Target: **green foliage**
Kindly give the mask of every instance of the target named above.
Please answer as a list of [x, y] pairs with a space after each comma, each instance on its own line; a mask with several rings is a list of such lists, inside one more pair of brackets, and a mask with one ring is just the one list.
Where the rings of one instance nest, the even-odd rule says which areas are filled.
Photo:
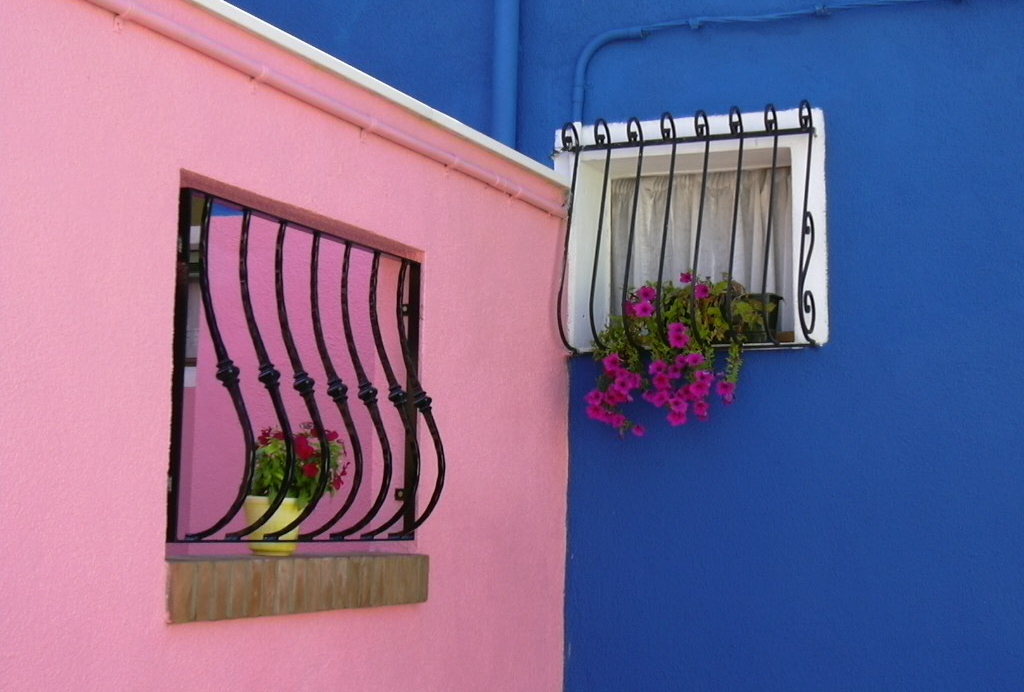
[[[335, 431], [325, 429], [326, 443], [325, 451], [312, 423], [302, 423], [300, 431], [293, 433], [291, 447], [294, 464], [294, 472], [286, 496], [295, 498], [300, 509], [306, 506], [314, 496], [321, 479], [325, 452], [327, 457], [327, 479], [326, 492], [333, 496], [343, 483], [343, 478], [347, 473], [349, 462], [339, 463], [345, 455], [345, 448]], [[249, 494], [267, 496], [273, 500], [283, 489], [289, 465], [289, 446], [280, 428], [266, 428], [261, 431], [255, 453], [254, 474]]]

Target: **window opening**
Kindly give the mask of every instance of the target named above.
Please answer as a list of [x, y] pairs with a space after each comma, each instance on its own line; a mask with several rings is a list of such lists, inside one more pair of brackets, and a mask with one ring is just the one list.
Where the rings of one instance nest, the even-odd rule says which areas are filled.
[[[435, 509], [445, 481], [444, 449], [428, 396], [419, 382], [420, 266], [417, 262], [331, 235], [212, 195], [186, 188], [181, 195], [175, 341], [175, 376], [168, 514], [169, 554], [209, 554], [197, 549], [209, 545], [223, 553], [226, 543], [274, 555], [277, 545], [311, 543], [313, 554], [335, 542], [409, 540]], [[255, 514], [242, 511], [261, 487], [266, 501]], [[277, 510], [294, 502], [299, 510], [281, 522]], [[429, 492], [425, 505], [416, 507], [417, 492]], [[270, 449], [279, 463], [269, 471]], [[420, 421], [428, 434], [419, 442]], [[387, 392], [380, 402], [377, 382]]]
[[727, 116], [710, 117], [699, 110], [692, 119], [677, 119], [667, 112], [657, 121], [609, 124], [600, 119], [587, 129], [568, 123], [559, 134], [560, 151], [556, 155], [556, 167], [571, 174], [572, 186], [560, 300], [569, 291], [567, 321], [558, 313], [563, 342], [573, 351], [588, 350], [610, 314], [622, 314], [629, 290], [650, 282], [678, 281], [682, 272], [739, 282], [752, 294], [778, 294], [782, 299], [777, 326], [754, 348], [817, 345], [828, 340], [823, 114], [804, 101], [799, 108], [779, 113], [771, 104], [760, 114], [742, 114], [734, 107]]

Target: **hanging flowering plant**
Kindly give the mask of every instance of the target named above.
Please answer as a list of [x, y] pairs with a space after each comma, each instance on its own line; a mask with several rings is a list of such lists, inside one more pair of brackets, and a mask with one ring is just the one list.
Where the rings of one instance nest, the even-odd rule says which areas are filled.
[[[297, 466], [286, 496], [296, 498], [300, 509], [306, 506], [312, 499], [320, 482], [323, 463], [321, 440], [317, 435], [311, 422], [300, 425], [300, 430], [292, 435], [292, 445]], [[267, 496], [273, 499], [283, 486], [289, 462], [285, 435], [280, 428], [268, 428], [262, 430], [258, 438], [258, 446], [255, 453], [255, 467], [250, 494]], [[328, 476], [326, 490], [332, 496], [340, 489], [348, 472], [349, 462], [339, 463], [346, 453], [337, 431], [325, 430], [328, 455], [327, 470]]]
[[[726, 405], [734, 402], [742, 365], [742, 353], [745, 342], [766, 341], [765, 318], [777, 310], [778, 300], [747, 294], [743, 286], [735, 281], [712, 282], [710, 278], [698, 278], [688, 272], [680, 275], [680, 284], [650, 282], [628, 294], [622, 317], [615, 314], [594, 342], [594, 357], [604, 365], [596, 386], [585, 398], [589, 417], [617, 428], [623, 434], [645, 435], [646, 430], [628, 418], [621, 408], [638, 396], [657, 408], [664, 409], [670, 426], [687, 424], [691, 415], [701, 422], [709, 419], [711, 409], [709, 399], [713, 390]], [[728, 346], [722, 371], [715, 372], [715, 344]]]

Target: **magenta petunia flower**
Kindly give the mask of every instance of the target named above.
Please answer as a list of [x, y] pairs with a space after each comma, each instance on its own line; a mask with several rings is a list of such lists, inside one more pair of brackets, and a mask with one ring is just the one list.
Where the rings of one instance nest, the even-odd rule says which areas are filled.
[[604, 392], [604, 403], [609, 406], [615, 406], [624, 403], [628, 400], [628, 393], [624, 393], [618, 389], [613, 387]]
[[652, 303], [648, 301], [644, 301], [636, 304], [634, 307], [634, 316], [644, 318], [652, 316], [655, 312], [655, 309]]
[[303, 472], [306, 477], [310, 478], [314, 478], [318, 475], [319, 469], [318, 465], [314, 463], [308, 463], [303, 466]]
[[705, 284], [698, 284], [695, 288], [695, 294], [698, 299], [704, 299], [708, 298], [711, 294], [711, 289]]
[[657, 298], [657, 291], [653, 287], [645, 286], [636, 291], [636, 296], [642, 301], [650, 302]]
[[653, 360], [648, 369], [648, 372], [653, 375], [659, 373], [664, 372], [667, 367], [667, 362], [660, 360]]
[[694, 377], [695, 377], [696, 382], [703, 384], [709, 384], [714, 381], [714, 375], [710, 371], [702, 370], [695, 373]]
[[596, 389], [589, 392], [584, 398], [585, 403], [594, 406], [600, 405], [604, 400], [604, 393]]
[[691, 367], [695, 367], [700, 365], [704, 363], [705, 359], [703, 354], [698, 352], [694, 352], [686, 355], [685, 360], [686, 365]]
[[672, 411], [667, 415], [667, 419], [671, 426], [678, 426], [683, 425], [687, 423], [687, 416], [685, 412]]
[[725, 380], [719, 380], [716, 386], [716, 392], [722, 397], [734, 395], [736, 384]]
[[635, 425], [632, 429], [632, 434], [638, 437], [642, 437], [646, 434], [646, 430], [644, 426], [640, 425]]
[[667, 391], [661, 390], [649, 391], [643, 394], [644, 399], [656, 407], [663, 407], [669, 400], [669, 395]]
[[689, 410], [689, 402], [683, 398], [677, 397], [670, 400], [669, 404], [671, 411], [684, 414]]
[[615, 386], [620, 389], [623, 389], [627, 391], [640, 387], [642, 383], [642, 379], [639, 375], [628, 370], [622, 369], [616, 375]]
[[706, 421], [709, 417], [710, 411], [710, 407], [707, 401], [701, 400], [694, 402], [693, 407], [694, 412], [700, 421]]
[[688, 385], [689, 392], [693, 399], [700, 399], [710, 395], [710, 383], [695, 382]]
[[602, 363], [606, 372], [608, 373], [618, 371], [622, 366], [622, 358], [616, 353], [612, 353], [603, 359]]
[[668, 330], [668, 339], [669, 343], [673, 348], [682, 349], [687, 347], [690, 341], [688, 331], [684, 324], [680, 323], [674, 323], [669, 325]]
[[689, 272], [685, 272], [680, 275], [680, 282], [684, 284], [688, 284], [692, 283], [694, 279], [693, 275]]

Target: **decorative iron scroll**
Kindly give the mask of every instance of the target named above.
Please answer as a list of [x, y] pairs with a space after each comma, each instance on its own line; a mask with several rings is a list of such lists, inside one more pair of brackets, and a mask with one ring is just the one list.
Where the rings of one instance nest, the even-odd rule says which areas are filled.
[[[600, 168], [600, 185], [588, 183], [590, 191], [601, 190], [586, 202], [597, 210], [596, 228], [585, 229], [594, 236], [592, 256], [589, 244], [578, 261], [585, 262], [590, 274], [587, 318], [591, 339], [599, 347], [601, 326], [595, 318], [595, 296], [598, 292], [599, 271], [609, 244], [604, 236], [609, 234], [607, 212], [613, 158], [627, 158], [631, 164], [635, 160], [636, 191], [641, 177], [652, 174], [645, 169], [645, 156], [657, 147], [662, 153], [667, 150], [668, 190], [663, 216], [657, 278], [659, 284], [674, 277], [667, 276], [666, 249], [672, 230], [672, 183], [676, 178], [677, 151], [685, 146], [690, 155], [702, 153], [700, 172], [700, 188], [693, 234], [693, 252], [689, 270], [700, 276], [701, 242], [708, 233], [705, 214], [710, 162], [714, 151], [726, 151], [733, 157], [730, 170], [735, 170], [735, 196], [732, 202], [732, 227], [725, 227], [729, 237], [727, 279], [733, 282], [740, 200], [740, 177], [749, 167], [745, 161], [745, 144], [756, 139], [770, 161], [766, 226], [760, 229], [764, 240], [763, 263], [755, 271], [748, 288], [767, 294], [771, 243], [780, 231], [772, 226], [777, 206], [777, 173], [780, 168], [780, 150], [795, 138], [805, 137], [807, 156], [804, 175], [799, 249], [792, 247], [795, 276], [796, 325], [803, 340], [793, 345], [815, 345], [816, 299], [808, 277], [814, 267], [814, 218], [808, 207], [812, 173], [812, 143], [816, 135], [810, 102], [802, 101], [793, 120], [797, 126], [780, 128], [779, 114], [773, 104], [766, 105], [762, 122], [755, 127], [736, 107], [731, 108], [726, 119], [728, 131], [712, 132], [707, 114], [699, 109], [690, 122], [679, 120], [666, 111], [657, 123], [657, 133], [646, 134], [640, 120], [631, 117], [624, 126], [612, 129], [604, 119], [598, 119], [592, 127], [583, 128], [577, 123], [567, 123], [561, 130], [561, 151], [572, 156], [571, 192], [568, 202], [567, 227], [558, 300], [558, 327], [564, 345], [574, 354], [579, 352], [570, 339], [562, 308], [567, 286], [571, 238], [582, 231], [573, 225], [579, 222], [581, 201], [577, 195], [581, 179], [580, 160]], [[623, 275], [612, 278], [612, 301], [625, 310], [631, 273], [636, 260], [635, 240], [638, 193], [634, 192], [631, 202]], [[778, 334], [767, 328], [767, 342], [748, 346], [783, 347]], [[767, 327], [768, 302], [764, 301], [764, 322]], [[799, 211], [800, 198], [793, 198], [793, 208]], [[723, 150], [722, 142], [733, 144]], [[681, 133], [685, 124], [689, 133]], [[621, 163], [617, 175], [622, 178]]]
[[[350, 541], [410, 540], [438, 505], [446, 473], [442, 440], [427, 395], [419, 381], [420, 266], [416, 263], [198, 191], [182, 190], [176, 302], [172, 442], [168, 502], [168, 543], [190, 545], [245, 543], [268, 522], [303, 480], [314, 485], [297, 517], [263, 534], [260, 541], [334, 543]], [[269, 506], [252, 522], [240, 511], [254, 487], [260, 448], [270, 434], [283, 441], [286, 461], [278, 492], [269, 494]], [[383, 377], [392, 407], [379, 407], [374, 378]], [[330, 472], [333, 459], [329, 439], [345, 449], [336, 474]], [[417, 493], [424, 486], [430, 491], [425, 507], [417, 509]], [[431, 443], [424, 451], [418, 439], [421, 420]], [[349, 403], [349, 385], [356, 386], [360, 405]], [[281, 387], [282, 376], [290, 378], [292, 388]], [[285, 538], [295, 528], [298, 538]]]

